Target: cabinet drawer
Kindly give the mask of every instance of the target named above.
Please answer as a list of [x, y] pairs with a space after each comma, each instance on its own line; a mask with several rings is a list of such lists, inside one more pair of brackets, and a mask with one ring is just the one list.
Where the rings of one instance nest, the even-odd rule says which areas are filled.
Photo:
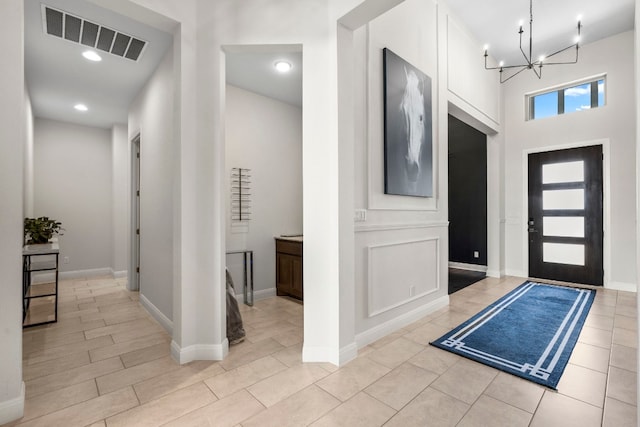
[[278, 252], [293, 255], [302, 256], [302, 242], [296, 242], [276, 239], [276, 252]]

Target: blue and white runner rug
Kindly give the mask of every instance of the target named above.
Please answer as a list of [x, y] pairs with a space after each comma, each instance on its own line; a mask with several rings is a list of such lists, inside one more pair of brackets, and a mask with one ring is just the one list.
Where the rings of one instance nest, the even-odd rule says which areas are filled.
[[595, 290], [562, 287], [531, 282], [527, 281], [473, 317], [440, 338], [430, 343], [435, 346], [543, 385], [555, 389], [565, 368], [595, 297]]

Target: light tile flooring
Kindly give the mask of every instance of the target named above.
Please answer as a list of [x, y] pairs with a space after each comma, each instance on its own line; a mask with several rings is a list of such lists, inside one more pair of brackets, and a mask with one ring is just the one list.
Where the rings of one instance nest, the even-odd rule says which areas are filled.
[[612, 291], [599, 291], [578, 344], [556, 392], [433, 347], [427, 344], [521, 283], [522, 278], [486, 279], [451, 296], [451, 305], [360, 350], [358, 358], [339, 369], [329, 364], [301, 363], [302, 331], [302, 307], [298, 302], [276, 297], [256, 302], [253, 308], [241, 306], [248, 340], [231, 348], [229, 356], [222, 362], [194, 362], [181, 367], [169, 357], [169, 337], [138, 304], [138, 294], [125, 291], [121, 280], [100, 279], [61, 282], [60, 323], [23, 331], [23, 373], [26, 384], [25, 417], [12, 425], [31, 426], [279, 426], [482, 426], [636, 426], [636, 389], [637, 327], [635, 294]]

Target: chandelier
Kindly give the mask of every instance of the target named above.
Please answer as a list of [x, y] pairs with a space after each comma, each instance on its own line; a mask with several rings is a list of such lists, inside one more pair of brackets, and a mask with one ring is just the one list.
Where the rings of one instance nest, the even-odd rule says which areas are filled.
[[[487, 67], [488, 50], [488, 46], [484, 47], [485, 70], [499, 70], [500, 74], [500, 82], [504, 83], [524, 71], [528, 69], [533, 71], [540, 80], [542, 73], [543, 66], [570, 64], [574, 64], [578, 62], [578, 56], [581, 28], [582, 26], [579, 18], [577, 28], [577, 33], [574, 43], [551, 54], [546, 56], [540, 56], [537, 60], [533, 61], [533, 42], [532, 38], [533, 18], [533, 9], [532, 4], [533, 0], [530, 0], [529, 42], [528, 55], [523, 48], [522, 41], [524, 31], [522, 20], [519, 27], [520, 50], [525, 62], [517, 65], [505, 65], [502, 60], [497, 67]], [[555, 62], [548, 60], [551, 58], [572, 48], [575, 48], [575, 59], [571, 61]], [[504, 70], [515, 69], [517, 70], [505, 78]]]

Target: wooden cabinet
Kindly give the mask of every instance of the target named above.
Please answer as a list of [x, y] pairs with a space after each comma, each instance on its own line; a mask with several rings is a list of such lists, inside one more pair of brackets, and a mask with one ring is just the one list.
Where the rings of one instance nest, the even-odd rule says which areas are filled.
[[302, 248], [303, 246], [301, 238], [294, 239], [276, 238], [276, 281], [277, 295], [287, 295], [302, 300], [303, 298], [303, 271]]

